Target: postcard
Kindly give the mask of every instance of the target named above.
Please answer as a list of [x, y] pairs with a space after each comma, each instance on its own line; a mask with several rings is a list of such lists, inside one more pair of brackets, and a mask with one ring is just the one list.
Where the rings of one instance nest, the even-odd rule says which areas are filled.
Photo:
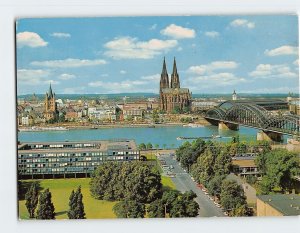
[[300, 133], [299, 62], [298, 15], [281, 14], [277, 15], [230, 15], [107, 17], [41, 18], [20, 18], [16, 20], [16, 34], [17, 136], [18, 208], [20, 220], [39, 219], [175, 218], [289, 216], [300, 216]]

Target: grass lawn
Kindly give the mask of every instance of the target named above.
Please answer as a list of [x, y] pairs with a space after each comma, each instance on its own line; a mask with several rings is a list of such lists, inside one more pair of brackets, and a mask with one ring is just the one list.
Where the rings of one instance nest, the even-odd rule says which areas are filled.
[[[97, 200], [93, 198], [90, 194], [89, 187], [90, 178], [79, 178], [75, 179], [58, 179], [36, 180], [39, 184], [41, 189], [49, 188], [49, 189], [52, 194], [52, 201], [54, 205], [56, 214], [56, 219], [68, 219], [67, 212], [69, 208], [68, 204], [69, 202], [69, 197], [72, 190], [76, 190], [79, 185], [81, 185], [81, 190], [82, 190], [84, 206], [87, 219], [95, 219], [112, 218], [116, 218], [116, 217], [112, 210], [113, 206], [118, 202], [113, 202], [101, 200]], [[29, 219], [28, 212], [25, 205], [25, 200], [19, 200], [19, 215], [20, 219]], [[162, 182], [164, 190], [175, 189], [175, 186], [171, 179], [172, 178], [162, 176]], [[29, 188], [31, 182], [34, 182], [30, 180], [22, 182]]]
[[161, 180], [163, 187], [164, 190], [172, 189], [174, 190], [176, 189], [175, 185], [170, 177], [162, 176], [161, 175]]
[[[78, 186], [81, 185], [86, 216], [87, 219], [117, 218], [116, 217], [111, 208], [118, 202], [113, 202], [94, 199], [90, 194], [89, 188], [89, 184], [90, 178], [80, 178], [75, 179], [59, 179], [39, 180], [41, 189], [49, 188], [49, 189], [52, 194], [52, 201], [54, 205], [56, 214], [56, 219], [68, 219], [67, 213], [68, 209], [69, 198], [71, 191], [77, 189]], [[28, 212], [25, 205], [25, 200], [21, 200], [19, 203], [19, 215], [20, 219], [29, 219]], [[31, 181], [23, 181], [26, 183]]]

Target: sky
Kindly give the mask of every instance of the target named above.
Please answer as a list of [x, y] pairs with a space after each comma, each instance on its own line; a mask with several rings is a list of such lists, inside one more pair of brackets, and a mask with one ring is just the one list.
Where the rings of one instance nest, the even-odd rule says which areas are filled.
[[172, 72], [173, 60], [176, 56], [177, 67], [182, 87], [189, 88], [191, 92], [199, 94], [230, 93], [234, 90], [238, 93], [299, 93], [298, 20], [296, 15], [235, 15], [233, 16], [212, 16], [124, 17], [70, 18], [25, 18], [16, 20], [17, 84], [18, 95], [25, 94], [43, 94], [48, 90], [50, 82], [55, 93], [60, 94], [98, 94], [121, 93], [158, 93], [160, 76], [165, 56], [169, 77]]

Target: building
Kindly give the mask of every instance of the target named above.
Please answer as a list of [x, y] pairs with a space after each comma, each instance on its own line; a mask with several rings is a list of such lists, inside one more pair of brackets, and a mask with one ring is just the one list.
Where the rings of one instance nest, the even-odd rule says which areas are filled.
[[233, 172], [236, 174], [244, 177], [248, 175], [252, 175], [256, 176], [260, 175], [260, 173], [256, 164], [255, 163], [256, 154], [254, 153], [245, 153], [243, 154], [239, 154], [232, 157]]
[[296, 216], [300, 215], [300, 196], [295, 194], [275, 194], [271, 195], [261, 195], [257, 196], [257, 216]]
[[177, 71], [176, 61], [174, 57], [173, 70], [173, 71], [171, 75], [171, 81], [169, 84], [169, 77], [167, 71], [165, 60], [165, 58], [163, 62], [163, 67], [161, 75], [160, 84], [159, 94], [160, 102], [160, 110], [170, 113], [175, 109], [182, 110], [186, 107], [190, 107], [191, 97], [191, 93], [190, 93], [188, 88], [181, 88], [180, 86], [180, 82], [179, 75]]
[[232, 95], [232, 99], [233, 101], [237, 100], [237, 95], [235, 91], [235, 89]]
[[18, 173], [20, 179], [48, 178], [71, 177], [85, 177], [89, 176], [91, 172], [95, 170], [97, 166], [106, 161], [125, 161], [140, 160], [140, 153], [136, 145], [134, 140], [120, 139], [118, 140], [86, 141], [60, 142], [38, 142], [22, 143], [18, 145]]
[[53, 120], [55, 121], [57, 118], [58, 117], [57, 104], [55, 100], [55, 93], [53, 93], [51, 85], [51, 83], [50, 82], [49, 90], [45, 95], [45, 104], [44, 117], [46, 121]]

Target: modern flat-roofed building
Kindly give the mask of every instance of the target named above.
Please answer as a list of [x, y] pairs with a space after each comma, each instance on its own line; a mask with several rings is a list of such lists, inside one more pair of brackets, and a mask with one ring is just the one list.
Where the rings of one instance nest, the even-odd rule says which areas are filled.
[[134, 140], [120, 139], [116, 140], [86, 141], [44, 142], [29, 142], [18, 144], [18, 173], [20, 179], [35, 178], [85, 177], [90, 176], [90, 173], [94, 171], [98, 165], [106, 161], [131, 161], [140, 159], [140, 152], [137, 148], [136, 144]]
[[300, 215], [300, 196], [295, 194], [275, 194], [271, 195], [261, 195], [257, 196], [257, 216], [296, 216]]

